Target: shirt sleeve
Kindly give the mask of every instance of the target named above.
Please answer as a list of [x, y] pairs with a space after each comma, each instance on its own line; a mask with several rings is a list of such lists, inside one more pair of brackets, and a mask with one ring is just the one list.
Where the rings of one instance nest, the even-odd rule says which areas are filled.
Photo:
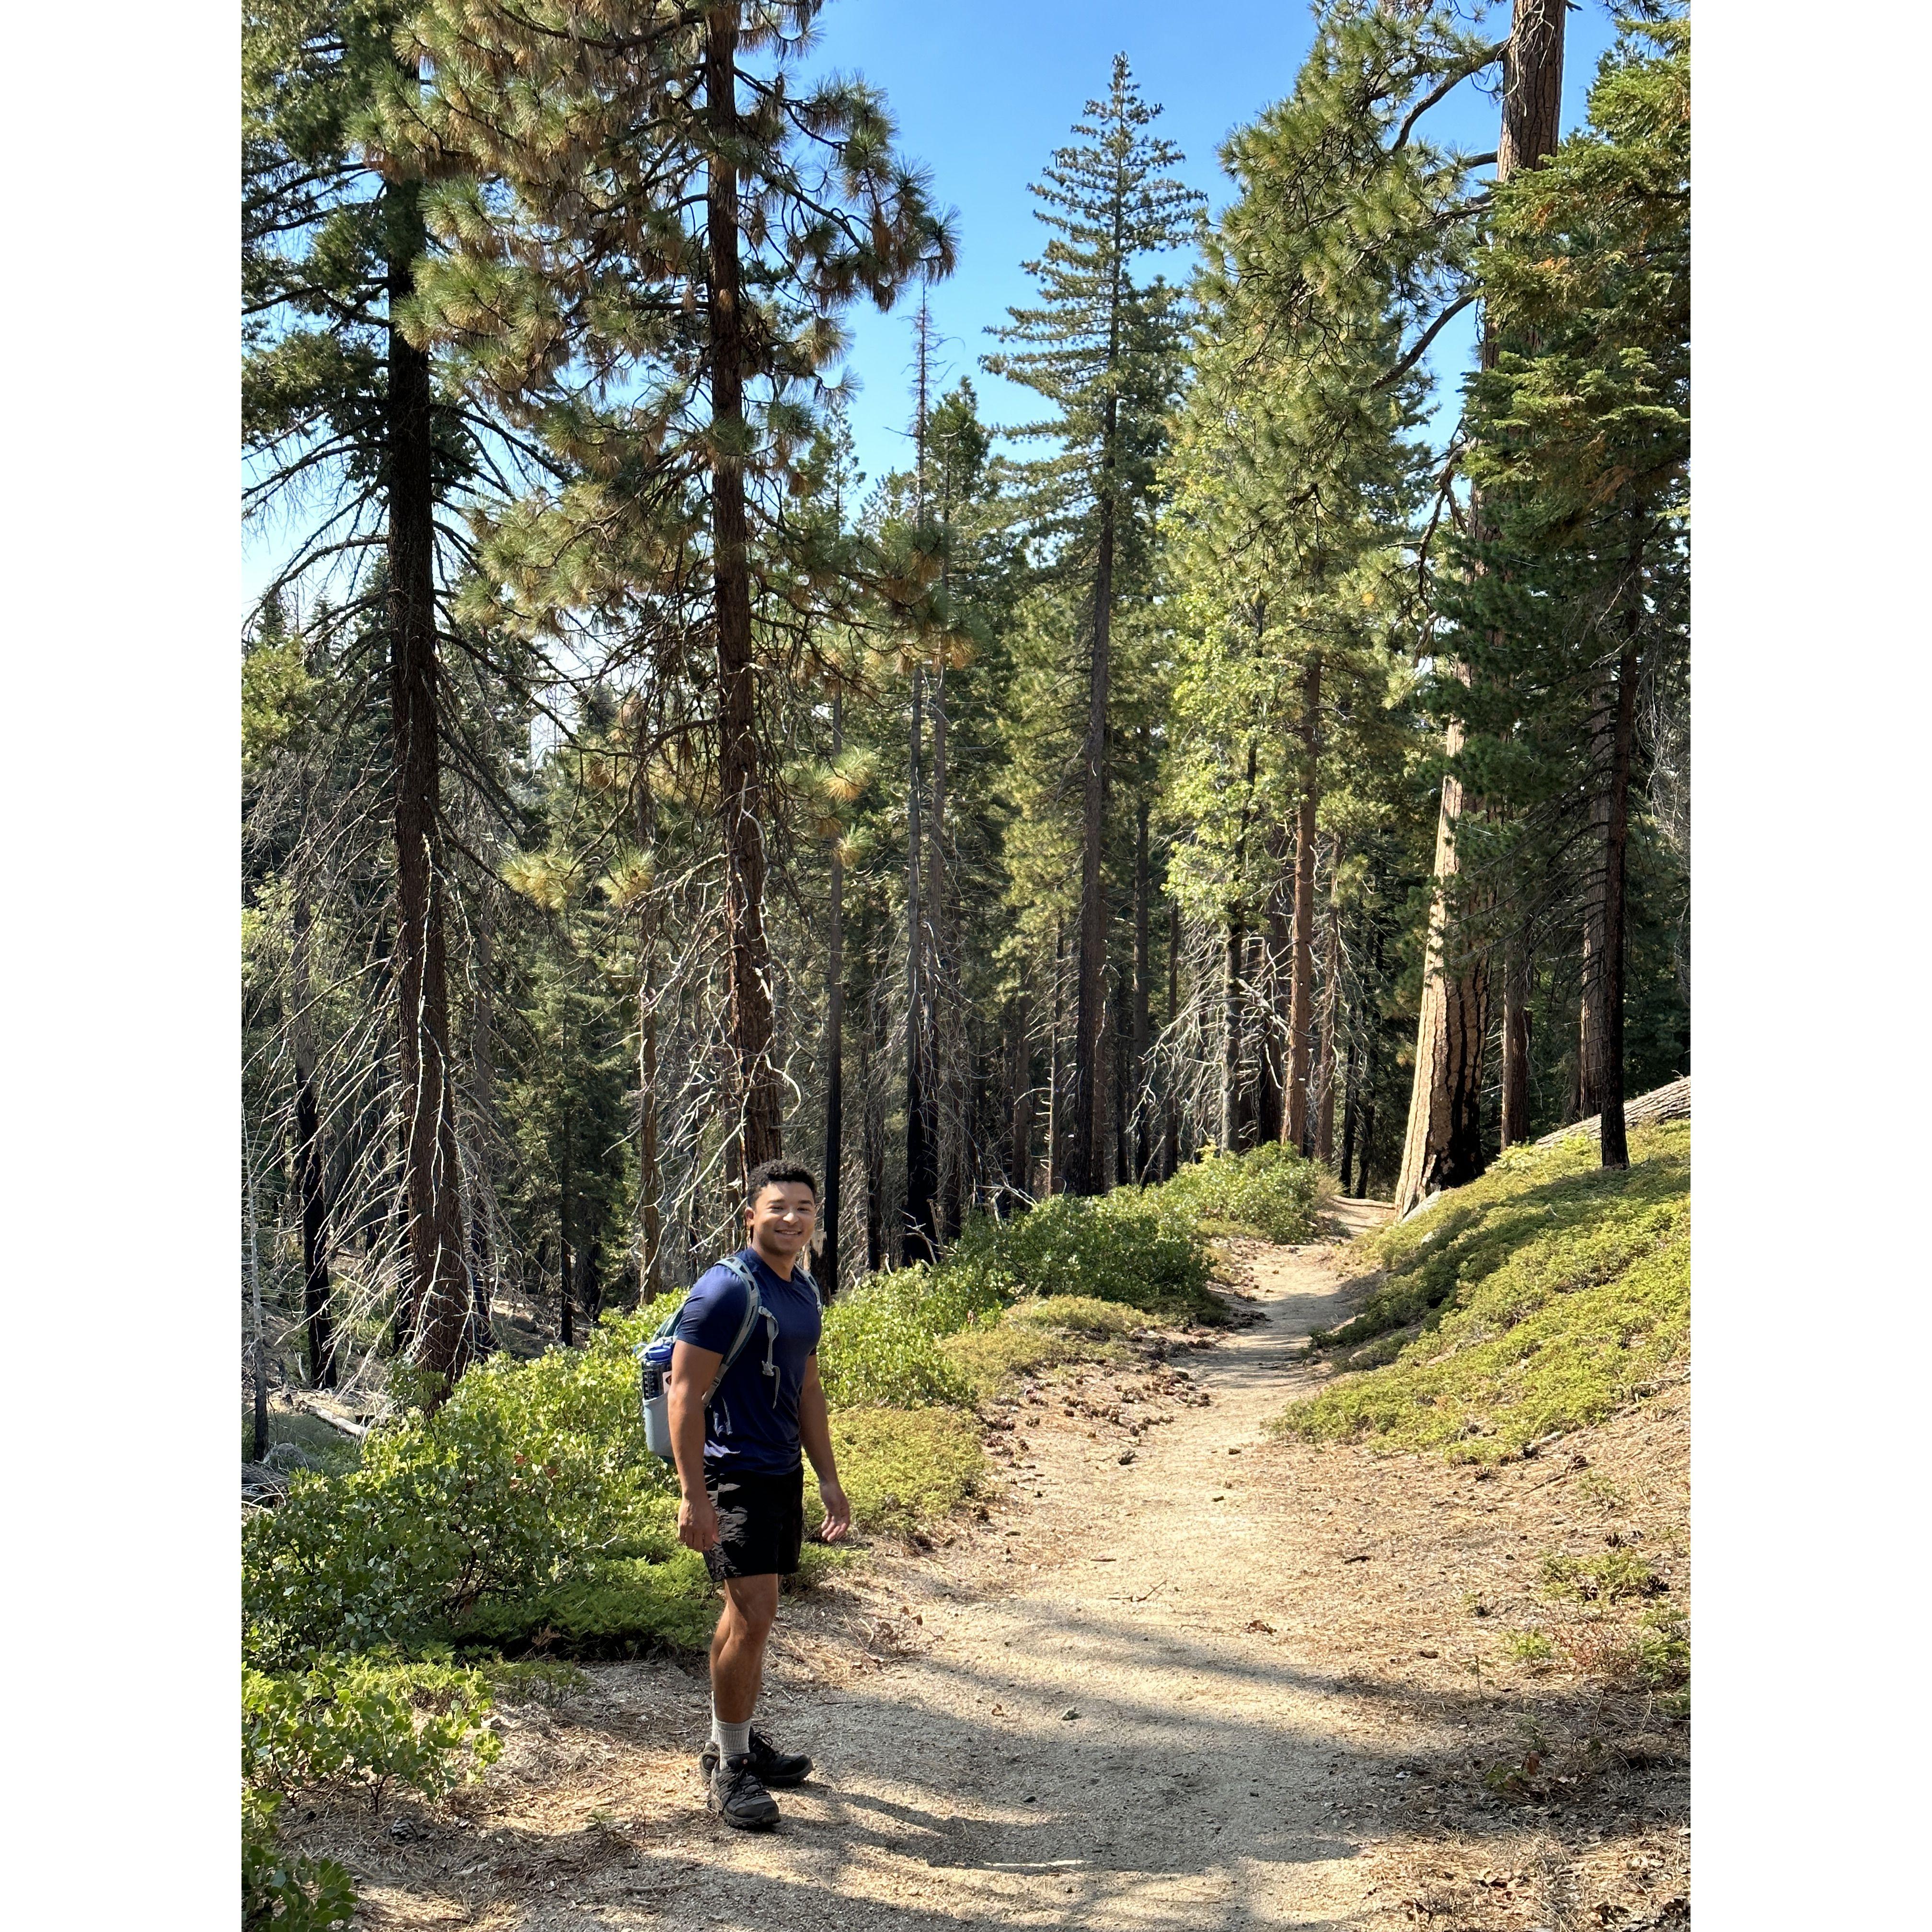
[[680, 1312], [674, 1338], [722, 1356], [729, 1349], [744, 1318], [747, 1295], [742, 1280], [722, 1264], [707, 1270], [697, 1282]]

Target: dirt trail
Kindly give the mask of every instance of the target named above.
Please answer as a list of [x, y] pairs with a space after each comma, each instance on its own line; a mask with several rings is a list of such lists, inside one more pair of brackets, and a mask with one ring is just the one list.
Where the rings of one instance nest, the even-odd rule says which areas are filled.
[[[1522, 1532], [1437, 1459], [1377, 1465], [1266, 1438], [1263, 1427], [1314, 1370], [1296, 1358], [1309, 1330], [1342, 1318], [1350, 1289], [1327, 1245], [1286, 1250], [1243, 1243], [1246, 1326], [1158, 1367], [1043, 1379], [1015, 1406], [1010, 1496], [985, 1531], [930, 1554], [878, 1555], [856, 1586], [788, 1600], [760, 1722], [820, 1766], [806, 1788], [782, 1795], [784, 1826], [770, 1836], [730, 1833], [703, 1812], [690, 1756], [706, 1725], [704, 1680], [663, 1665], [596, 1666], [596, 1708], [523, 1719], [463, 1841], [424, 1846], [365, 1894], [367, 1923], [556, 1928], [747, 1927], [768, 1932], [1015, 1925], [1143, 1932], [1400, 1924], [1558, 1927], [1570, 1922], [1538, 1820], [1505, 1816], [1478, 1784], [1456, 1826], [1503, 1870], [1468, 1874], [1472, 1917], [1442, 1893], [1442, 1916], [1417, 1876], [1442, 1853], [1444, 1771], [1508, 1724], [1473, 1703], [1462, 1652], [1433, 1634], [1463, 1576], [1431, 1559], [1432, 1594], [1411, 1601], [1413, 1563], [1380, 1498], [1402, 1495], [1432, 1534], [1454, 1519], [1470, 1562], [1505, 1576]], [[1605, 1845], [1621, 1872], [1634, 1848], [1660, 1867], [1681, 1847], [1660, 1822], [1652, 1840]], [[1373, 1204], [1342, 1205], [1347, 1232], [1370, 1222]], [[1654, 1923], [1619, 1906], [1618, 1925]]]

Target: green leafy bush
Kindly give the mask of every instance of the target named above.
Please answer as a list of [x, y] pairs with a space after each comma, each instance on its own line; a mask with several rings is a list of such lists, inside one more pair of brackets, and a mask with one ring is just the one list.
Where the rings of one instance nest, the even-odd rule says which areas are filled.
[[1315, 1238], [1317, 1214], [1328, 1178], [1324, 1169], [1304, 1158], [1295, 1148], [1271, 1142], [1236, 1156], [1208, 1151], [1152, 1191], [1168, 1209], [1178, 1209], [1192, 1217], [1203, 1234], [1246, 1235], [1282, 1244], [1303, 1244]]
[[830, 1406], [836, 1409], [874, 1405], [902, 1408], [970, 1401], [970, 1386], [940, 1346], [944, 1338], [999, 1308], [1000, 1297], [983, 1277], [944, 1264], [937, 1269], [917, 1264], [872, 1276], [826, 1309], [819, 1353], [820, 1369]]
[[528, 1363], [495, 1356], [466, 1373], [446, 1405], [430, 1415], [407, 1414], [372, 1432], [359, 1468], [337, 1478], [298, 1474], [284, 1503], [250, 1517], [244, 1528], [244, 1605], [247, 1654], [263, 1667], [290, 1668], [325, 1649], [352, 1651], [405, 1642], [424, 1628], [458, 1619], [481, 1600], [522, 1595], [562, 1581], [615, 1552], [648, 1540], [674, 1487], [667, 1466], [644, 1448], [631, 1348], [668, 1304], [598, 1325], [583, 1349], [554, 1349]]
[[279, 1793], [256, 1790], [245, 1793], [243, 1808], [242, 1877], [243, 1932], [338, 1932], [352, 1924], [356, 1901], [350, 1875], [338, 1862], [290, 1853], [278, 1843], [275, 1826], [282, 1800]]
[[1540, 1562], [1540, 1578], [1545, 1594], [1552, 1598], [1568, 1598], [1579, 1601], [1612, 1603], [1658, 1593], [1664, 1586], [1650, 1564], [1627, 1549], [1613, 1548], [1585, 1557], [1576, 1558], [1556, 1552], [1546, 1554]]
[[391, 1655], [324, 1655], [298, 1672], [273, 1674], [244, 1667], [242, 1751], [244, 1785], [285, 1795], [318, 1784], [352, 1785], [367, 1790], [375, 1807], [392, 1786], [436, 1798], [479, 1772], [500, 1753], [501, 1742], [484, 1724], [492, 1701], [482, 1674], [443, 1661], [400, 1661]]
[[1036, 1298], [1075, 1296], [1126, 1304], [1168, 1318], [1222, 1319], [1226, 1311], [1208, 1290], [1210, 1260], [1190, 1213], [1158, 1190], [1124, 1188], [1098, 1198], [1055, 1196], [1011, 1220], [973, 1216], [947, 1258], [944, 1270], [979, 1285], [995, 1304]]
[[948, 1359], [964, 1375], [977, 1400], [988, 1400], [1014, 1378], [1065, 1362], [1108, 1360], [1120, 1353], [1117, 1339], [1138, 1326], [1137, 1316], [1120, 1306], [1090, 1297], [1058, 1296], [1018, 1304], [995, 1324], [975, 1325], [946, 1339], [941, 1346]]
[[1388, 1279], [1354, 1320], [1316, 1340], [1318, 1346], [1346, 1350], [1419, 1322], [1420, 1328], [1387, 1365], [1342, 1376], [1287, 1412], [1280, 1426], [1310, 1438], [1358, 1439], [1390, 1449], [1444, 1448], [1454, 1460], [1496, 1461], [1539, 1439], [1605, 1420], [1684, 1355], [1689, 1332], [1689, 1124], [1676, 1121], [1633, 1132], [1628, 1170], [1602, 1169], [1594, 1143], [1583, 1137], [1512, 1150], [1478, 1180], [1452, 1192], [1424, 1214], [1364, 1241], [1364, 1251], [1388, 1268]]
[[600, 1564], [588, 1573], [518, 1597], [485, 1601], [449, 1631], [451, 1640], [460, 1652], [485, 1651], [513, 1655], [530, 1652], [558, 1658], [621, 1658], [669, 1652], [688, 1654], [704, 1650], [710, 1642], [720, 1606], [701, 1556], [680, 1546], [661, 1561], [634, 1556]]

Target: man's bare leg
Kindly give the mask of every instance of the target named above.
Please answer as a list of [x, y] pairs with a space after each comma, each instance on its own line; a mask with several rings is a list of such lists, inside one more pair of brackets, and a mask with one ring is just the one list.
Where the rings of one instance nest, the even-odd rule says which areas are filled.
[[778, 1606], [779, 1580], [776, 1574], [726, 1580], [723, 1585], [726, 1604], [715, 1630], [710, 1652], [712, 1706], [716, 1717], [726, 1724], [747, 1724], [754, 1714], [759, 1694], [766, 1645]]

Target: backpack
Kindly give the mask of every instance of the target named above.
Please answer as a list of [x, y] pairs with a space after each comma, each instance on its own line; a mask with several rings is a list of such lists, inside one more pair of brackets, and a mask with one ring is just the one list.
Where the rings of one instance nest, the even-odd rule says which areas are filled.
[[[647, 1449], [659, 1457], [675, 1462], [668, 1409], [668, 1372], [683, 1304], [680, 1304], [649, 1339], [634, 1352], [640, 1364], [640, 1400]], [[761, 1372], [770, 1381], [772, 1406], [777, 1406], [780, 1374], [773, 1358], [778, 1332], [777, 1317], [765, 1308], [756, 1280], [750, 1268], [734, 1253], [720, 1262], [745, 1287], [747, 1298], [745, 1315], [702, 1400], [707, 1410], [725, 1376], [742, 1352], [761, 1318], [766, 1326], [766, 1353]], [[815, 1279], [796, 1264], [794, 1271], [818, 1294]]]

